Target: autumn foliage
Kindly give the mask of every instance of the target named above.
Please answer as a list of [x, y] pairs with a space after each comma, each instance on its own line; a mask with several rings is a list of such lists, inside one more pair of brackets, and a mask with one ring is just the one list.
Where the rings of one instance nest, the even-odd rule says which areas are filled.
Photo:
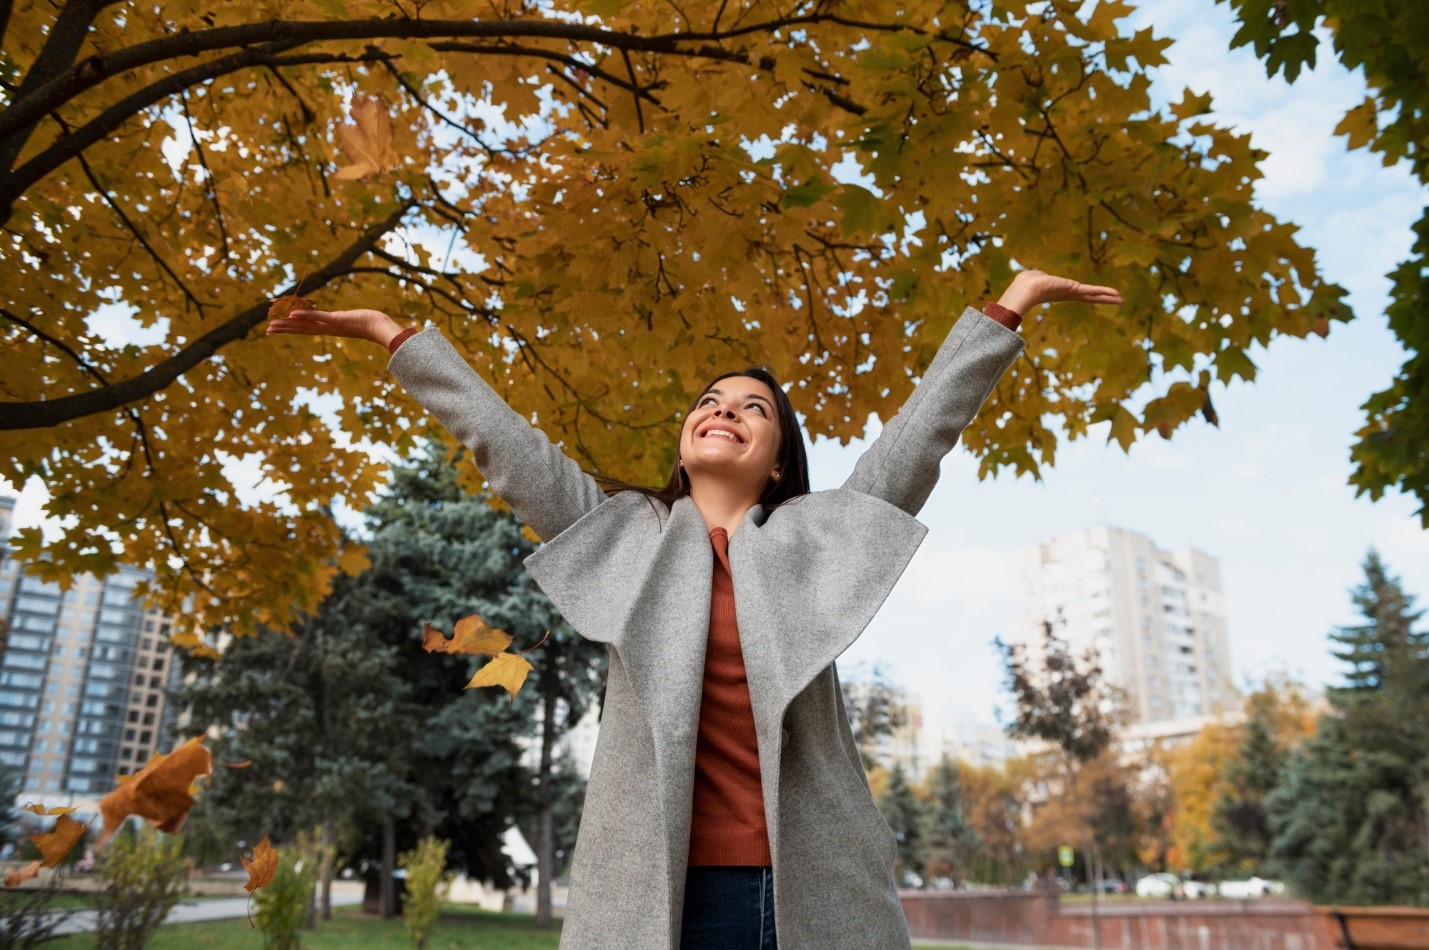
[[[50, 577], [111, 570], [120, 557], [155, 568], [154, 593], [205, 623], [282, 628], [319, 601], [336, 571], [362, 568], [362, 552], [342, 549], [329, 510], [338, 497], [358, 509], [384, 476], [360, 439], [408, 450], [431, 423], [384, 373], [385, 352], [353, 341], [261, 337], [271, 298], [299, 293], [329, 308], [366, 307], [436, 324], [504, 396], [587, 466], [630, 479], [654, 479], [669, 468], [680, 411], [708, 375], [753, 361], [773, 366], [814, 435], [848, 440], [900, 406], [963, 305], [984, 301], [1021, 265], [1068, 272], [1122, 289], [1127, 304], [1112, 314], [1074, 306], [1024, 322], [1028, 350], [963, 437], [987, 474], [1042, 472], [1063, 440], [1104, 434], [1121, 446], [1214, 414], [1215, 387], [1254, 376], [1253, 348], [1281, 335], [1323, 334], [1348, 314], [1293, 231], [1252, 204], [1259, 152], [1213, 120], [1209, 99], [1189, 93], [1168, 110], [1152, 107], [1148, 77], [1169, 41], [1125, 26], [1129, 4], [852, 0], [834, 5], [563, 2], [537, 5], [447, 0], [204, 5], [166, 1], [5, 5], [0, 197], [7, 296], [0, 323], [0, 474], [16, 485], [36, 475], [50, 492], [49, 516], [82, 519], [85, 531], [20, 532], [16, 554]], [[329, 430], [315, 407], [329, 394], [343, 436]], [[117, 312], [143, 328], [115, 331]]]

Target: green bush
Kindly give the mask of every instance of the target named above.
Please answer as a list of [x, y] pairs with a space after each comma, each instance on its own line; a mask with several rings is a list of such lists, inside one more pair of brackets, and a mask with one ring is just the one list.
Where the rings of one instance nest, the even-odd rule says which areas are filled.
[[97, 899], [97, 947], [103, 950], [141, 950], [184, 894], [187, 877], [187, 863], [182, 853], [182, 840], [145, 826], [136, 831], [132, 825], [126, 825], [107, 843], [97, 865], [97, 873], [104, 886]]
[[413, 850], [399, 856], [399, 866], [407, 871], [405, 891], [402, 902], [402, 912], [411, 947], [415, 950], [424, 950], [440, 913], [440, 905], [446, 889], [445, 868], [449, 842], [432, 836], [421, 840]]
[[301, 934], [314, 898], [319, 864], [317, 847], [312, 835], [300, 834], [295, 845], [280, 848], [277, 867], [272, 882], [254, 892], [255, 911], [253, 915], [254, 923], [262, 934], [264, 947], [268, 950], [295, 950], [301, 946]]

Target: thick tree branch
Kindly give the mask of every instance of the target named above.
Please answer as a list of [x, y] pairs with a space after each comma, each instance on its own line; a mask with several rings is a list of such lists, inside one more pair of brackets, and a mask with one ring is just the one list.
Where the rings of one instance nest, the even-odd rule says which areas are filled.
[[[731, 52], [717, 45], [741, 37], [830, 24], [868, 32], [923, 32], [908, 24], [862, 22], [821, 12], [808, 15], [781, 17], [723, 31], [703, 33], [669, 33], [644, 36], [576, 23], [540, 19], [470, 20], [377, 19], [344, 21], [271, 21], [172, 34], [79, 62], [23, 96], [0, 114], [0, 140], [33, 123], [106, 78], [160, 62], [249, 44], [283, 44], [286, 48], [321, 40], [408, 39], [430, 38], [541, 39], [590, 44], [630, 52], [646, 52], [714, 58], [732, 58]], [[938, 34], [939, 40], [986, 53], [984, 48], [949, 34]]]
[[[0, 403], [0, 430], [16, 430], [53, 427], [83, 417], [115, 409], [143, 399], [166, 387], [192, 368], [207, 360], [222, 347], [243, 337], [266, 317], [269, 302], [264, 300], [233, 317], [162, 362], [138, 375], [100, 389], [51, 400]], [[357, 259], [373, 250], [384, 236], [398, 225], [407, 212], [419, 202], [409, 199], [396, 208], [388, 217], [367, 229], [361, 236], [321, 269], [303, 281], [306, 288], [320, 287], [346, 273]]]
[[[59, 12], [40, 52], [21, 82], [12, 102], [19, 102], [47, 85], [67, 70], [71, 68], [95, 18], [105, 7], [113, 5], [121, 0], [68, 0]], [[39, 120], [46, 112], [41, 110], [20, 126], [21, 134], [5, 133], [0, 139], [0, 168], [10, 168]], [[11, 3], [6, 2], [3, 9], [4, 18], [0, 25], [0, 38], [4, 37], [11, 11]]]

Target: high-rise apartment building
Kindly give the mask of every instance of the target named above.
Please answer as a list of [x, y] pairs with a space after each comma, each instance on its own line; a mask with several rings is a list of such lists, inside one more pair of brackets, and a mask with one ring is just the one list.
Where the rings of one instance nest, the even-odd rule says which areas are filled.
[[1097, 651], [1108, 682], [1124, 690], [1129, 721], [1145, 723], [1217, 714], [1239, 706], [1232, 679], [1219, 565], [1213, 557], [1189, 547], [1166, 552], [1138, 532], [1100, 525], [1018, 551], [1018, 611], [1009, 639], [1029, 644], [1035, 651], [1048, 621], [1078, 654], [1090, 647]]
[[145, 609], [134, 599], [134, 588], [146, 573], [126, 566], [104, 579], [80, 575], [64, 593], [58, 584], [25, 575], [4, 541], [10, 536], [14, 500], [0, 498], [0, 620], [7, 626], [0, 665], [0, 761], [24, 772], [22, 797], [91, 802], [117, 785], [117, 776], [137, 771], [154, 752], [170, 746], [165, 733], [165, 694], [174, 666], [171, 620], [160, 612]]

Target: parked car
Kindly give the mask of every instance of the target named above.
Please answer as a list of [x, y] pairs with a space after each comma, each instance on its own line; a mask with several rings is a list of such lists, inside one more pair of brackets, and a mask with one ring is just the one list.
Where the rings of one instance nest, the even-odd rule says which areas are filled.
[[1162, 872], [1149, 875], [1138, 880], [1135, 887], [1135, 891], [1138, 897], [1181, 899], [1185, 894], [1181, 881], [1176, 875]]
[[1098, 882], [1098, 889], [1100, 893], [1107, 894], [1127, 894], [1130, 890], [1129, 885], [1123, 880], [1119, 878], [1104, 878]]
[[1182, 886], [1185, 897], [1189, 899], [1202, 899], [1217, 896], [1217, 885], [1211, 882], [1195, 880], [1188, 877], [1183, 879]]
[[1282, 882], [1263, 879], [1257, 876], [1246, 880], [1222, 882], [1219, 887], [1220, 896], [1228, 898], [1239, 899], [1258, 898], [1283, 893], [1284, 887]]

